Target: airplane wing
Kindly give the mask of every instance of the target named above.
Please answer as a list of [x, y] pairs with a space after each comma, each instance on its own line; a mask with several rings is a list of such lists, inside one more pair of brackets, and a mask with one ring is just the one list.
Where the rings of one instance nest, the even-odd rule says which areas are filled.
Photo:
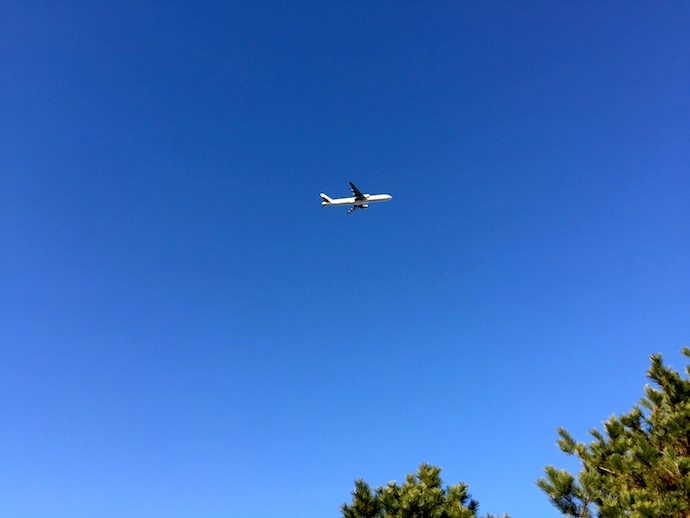
[[356, 201], [364, 200], [366, 199], [365, 197], [359, 189], [351, 182], [349, 182], [351, 187], [351, 189]]
[[353, 207], [349, 209], [347, 213], [348, 215], [357, 209], [366, 209], [368, 208], [368, 204], [364, 204], [360, 205], [353, 205]]

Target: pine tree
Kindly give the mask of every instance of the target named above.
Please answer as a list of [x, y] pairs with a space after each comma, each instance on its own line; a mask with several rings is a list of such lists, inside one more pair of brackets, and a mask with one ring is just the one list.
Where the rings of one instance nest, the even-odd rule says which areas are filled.
[[[403, 484], [399, 485], [395, 482], [391, 482], [385, 487], [378, 487], [375, 491], [361, 479], [355, 481], [355, 488], [352, 494], [353, 498], [351, 505], [343, 504], [341, 508], [343, 518], [478, 518], [478, 501], [472, 500], [466, 484], [460, 483], [444, 489], [440, 475], [441, 469], [425, 463], [419, 467], [417, 474], [409, 474]], [[497, 518], [487, 514], [486, 518]]]
[[[656, 387], [646, 385], [644, 396], [630, 412], [619, 417], [612, 416], [604, 424], [604, 434], [596, 429], [589, 431], [594, 440], [588, 444], [578, 442], [563, 428], [559, 429], [558, 445], [564, 453], [575, 456], [582, 462], [582, 468], [577, 477], [548, 465], [545, 469], [546, 476], [536, 483], [548, 496], [557, 509], [564, 515], [583, 518], [609, 518], [625, 516], [635, 518], [690, 518], [690, 380], [680, 376], [678, 372], [663, 364], [661, 354], [651, 355], [651, 366], [646, 374]], [[685, 356], [690, 358], [690, 347], [681, 350]], [[690, 376], [690, 364], [685, 369], [686, 376]]]

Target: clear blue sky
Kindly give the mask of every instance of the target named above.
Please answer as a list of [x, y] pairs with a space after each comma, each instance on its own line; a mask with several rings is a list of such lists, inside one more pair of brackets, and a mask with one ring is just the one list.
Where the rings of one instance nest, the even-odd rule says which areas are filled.
[[[565, 426], [579, 439], [611, 414], [627, 411], [642, 394], [649, 355], [661, 351], [669, 363], [683, 367], [679, 349], [690, 342], [690, 6], [685, 2], [506, 2], [350, 1], [316, 2], [41, 2], [8, 0], [0, 6], [0, 515], [10, 517], [337, 517], [359, 476], [376, 485], [402, 479], [424, 461], [439, 465], [446, 483], [466, 482], [484, 512], [509, 513], [516, 518], [558, 515], [534, 484], [547, 464], [572, 467], [555, 445], [557, 427]], [[321, 208], [318, 193], [347, 196], [349, 180], [366, 192], [393, 194], [393, 200], [347, 216], [344, 208]]]

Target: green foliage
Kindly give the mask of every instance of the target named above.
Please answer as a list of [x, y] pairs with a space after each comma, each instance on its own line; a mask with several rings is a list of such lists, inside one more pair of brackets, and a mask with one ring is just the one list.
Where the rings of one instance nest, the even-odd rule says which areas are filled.
[[[645, 389], [645, 395], [629, 413], [618, 417], [612, 416], [604, 424], [604, 434], [595, 429], [589, 432], [595, 440], [589, 444], [577, 443], [565, 429], [559, 429], [558, 445], [564, 453], [576, 456], [583, 464], [577, 478], [567, 472], [550, 466], [545, 468], [545, 476], [536, 483], [549, 497], [556, 508], [564, 515], [583, 518], [599, 517], [604, 518], [622, 517], [641, 518], [690, 518], [690, 380], [682, 378], [673, 368], [664, 366], [661, 355], [651, 355], [651, 365], [647, 374], [656, 387], [648, 385]], [[690, 359], [690, 349], [686, 347], [681, 352]], [[690, 364], [685, 371], [690, 376]]]
[[[351, 505], [343, 504], [341, 508], [343, 518], [478, 518], [479, 503], [471, 499], [467, 484], [459, 483], [444, 489], [440, 475], [441, 469], [425, 463], [419, 467], [417, 474], [409, 474], [402, 485], [390, 481], [387, 486], [373, 490], [361, 479], [355, 481], [355, 488], [352, 494], [353, 498]], [[486, 518], [497, 518], [487, 514]]]

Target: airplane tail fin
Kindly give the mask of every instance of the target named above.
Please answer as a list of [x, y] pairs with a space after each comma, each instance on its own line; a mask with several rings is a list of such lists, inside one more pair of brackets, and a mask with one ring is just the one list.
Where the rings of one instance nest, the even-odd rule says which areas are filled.
[[332, 203], [333, 200], [327, 195], [323, 193], [320, 193], [320, 195], [322, 199], [322, 207], [324, 207]]

